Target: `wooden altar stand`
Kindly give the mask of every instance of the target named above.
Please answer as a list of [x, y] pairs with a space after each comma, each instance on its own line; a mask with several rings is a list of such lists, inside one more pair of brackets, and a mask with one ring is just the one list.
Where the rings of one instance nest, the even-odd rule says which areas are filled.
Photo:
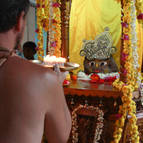
[[[76, 80], [78, 81], [71, 81], [70, 85], [64, 87], [64, 91], [68, 106], [71, 112], [75, 109], [80, 105], [85, 105], [97, 107], [101, 109], [104, 113], [104, 124], [103, 131], [101, 135], [101, 139], [100, 139], [99, 143], [110, 143], [110, 142], [113, 138], [114, 124], [118, 117], [118, 110], [119, 106], [121, 103], [121, 99], [122, 93], [115, 89], [111, 84], [107, 83], [101, 84], [91, 83], [88, 81], [82, 81]], [[96, 114], [89, 110], [80, 110], [77, 112], [78, 118], [78, 143], [93, 143], [95, 133], [97, 118]], [[71, 132], [70, 138], [68, 142], [68, 143], [72, 143], [72, 130]], [[143, 121], [143, 119], [140, 119], [140, 121]], [[123, 143], [123, 138], [121, 142], [122, 143]], [[143, 123], [141, 126], [143, 127]], [[125, 142], [125, 138], [124, 136], [124, 140]]]
[[90, 83], [89, 81], [84, 81], [79, 80], [75, 81], [71, 81], [70, 85], [64, 87], [64, 91], [65, 95], [69, 95], [67, 94], [74, 95], [82, 96], [80, 95], [89, 96], [95, 97], [95, 96], [99, 97], [103, 97], [110, 98], [110, 97], [117, 98], [121, 96], [122, 95], [117, 89], [113, 88], [113, 85], [112, 87], [111, 83], [98, 84], [94, 83]]

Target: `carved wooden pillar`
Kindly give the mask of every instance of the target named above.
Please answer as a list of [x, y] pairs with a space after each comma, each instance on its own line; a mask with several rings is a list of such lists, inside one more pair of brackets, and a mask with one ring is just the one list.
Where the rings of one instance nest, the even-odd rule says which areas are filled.
[[69, 24], [70, 8], [71, 0], [62, 0], [61, 3], [61, 22], [62, 20], [61, 25], [61, 38], [62, 42], [61, 47], [62, 56], [68, 59], [69, 53]]
[[[122, 38], [123, 34], [122, 36], [123, 30], [122, 25], [121, 27], [121, 41], [120, 54], [120, 77], [122, 81], [124, 81], [124, 77], [123, 72], [124, 68], [124, 64], [122, 60], [123, 44], [123, 39]], [[123, 10], [123, 4], [122, 0], [121, 1], [121, 22], [122, 24], [123, 17], [123, 13], [122, 8]]]

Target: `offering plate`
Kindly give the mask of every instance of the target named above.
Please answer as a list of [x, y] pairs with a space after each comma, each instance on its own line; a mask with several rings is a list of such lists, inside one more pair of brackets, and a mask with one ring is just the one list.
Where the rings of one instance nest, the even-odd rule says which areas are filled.
[[[71, 71], [76, 69], [79, 68], [80, 65], [75, 63], [66, 62], [65, 64], [64, 62], [64, 66], [59, 66], [60, 70], [63, 71]], [[51, 65], [43, 64], [44, 67], [53, 68], [53, 66]]]
[[[66, 64], [65, 62], [63, 66], [59, 66], [60, 70], [63, 71], [71, 71], [76, 69], [79, 68], [80, 65], [76, 63], [66, 62]], [[49, 65], [45, 63], [38, 60], [31, 60], [32, 63], [40, 64], [41, 65], [48, 68], [53, 68], [53, 65]]]

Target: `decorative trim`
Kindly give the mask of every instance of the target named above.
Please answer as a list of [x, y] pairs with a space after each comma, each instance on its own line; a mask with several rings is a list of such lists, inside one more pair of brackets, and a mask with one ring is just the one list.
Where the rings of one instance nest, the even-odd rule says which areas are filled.
[[98, 142], [100, 139], [103, 129], [104, 124], [103, 122], [104, 120], [103, 115], [104, 117], [104, 112], [100, 109], [97, 107], [85, 105], [79, 105], [78, 107], [73, 110], [72, 115], [72, 143], [78, 143], [78, 133], [77, 131], [78, 127], [77, 122], [77, 118], [78, 114], [77, 116], [77, 111], [81, 109], [87, 109], [93, 111], [94, 109], [96, 113], [97, 112], [98, 113], [97, 120], [97, 126], [95, 130], [94, 140], [93, 143], [98, 143]]

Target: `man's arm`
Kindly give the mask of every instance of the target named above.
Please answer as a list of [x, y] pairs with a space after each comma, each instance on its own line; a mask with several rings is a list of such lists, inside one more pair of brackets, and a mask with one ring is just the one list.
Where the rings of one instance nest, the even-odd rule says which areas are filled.
[[54, 83], [52, 91], [51, 100], [49, 101], [51, 106], [48, 106], [48, 110], [46, 114], [45, 121], [45, 134], [47, 138], [48, 142], [49, 143], [66, 143], [68, 139], [70, 133], [71, 127], [71, 117], [66, 103], [64, 95], [62, 86], [61, 86], [59, 81], [58, 83], [58, 77], [55, 83]]

